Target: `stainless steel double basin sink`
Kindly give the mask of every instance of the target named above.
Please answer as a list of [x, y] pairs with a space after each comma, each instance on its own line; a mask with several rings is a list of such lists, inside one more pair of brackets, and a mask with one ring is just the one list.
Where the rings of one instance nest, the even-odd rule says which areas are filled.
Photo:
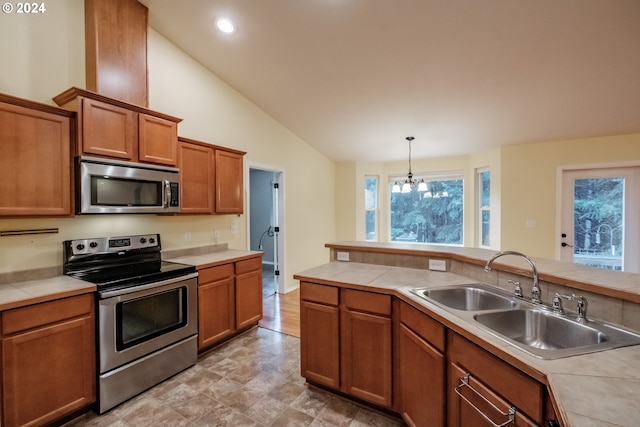
[[622, 328], [599, 321], [586, 320], [581, 322], [576, 320], [575, 316], [556, 313], [546, 306], [529, 302], [511, 295], [502, 289], [481, 283], [445, 287], [415, 288], [410, 291], [416, 295], [440, 306], [453, 314], [475, 323], [484, 330], [534, 356], [544, 359], [555, 359], [627, 346], [640, 344], [640, 335]]

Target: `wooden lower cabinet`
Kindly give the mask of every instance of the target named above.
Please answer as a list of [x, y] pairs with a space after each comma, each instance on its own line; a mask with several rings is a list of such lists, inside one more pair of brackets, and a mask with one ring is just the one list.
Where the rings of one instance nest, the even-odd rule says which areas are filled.
[[399, 360], [398, 366], [399, 370], [397, 382], [399, 386], [400, 412], [403, 419], [411, 427], [429, 426], [436, 427], [444, 427], [446, 416], [445, 390], [446, 366], [444, 351], [445, 329], [443, 325], [406, 304], [401, 302], [400, 311], [399, 337], [398, 341], [399, 349], [397, 356]]
[[235, 279], [236, 297], [235, 301], [236, 325], [236, 329], [243, 329], [256, 323], [261, 319], [263, 314], [262, 310], [263, 306], [262, 301], [262, 266], [261, 257], [257, 257], [251, 259], [239, 261], [235, 263]]
[[241, 331], [257, 323], [262, 317], [262, 284], [261, 255], [252, 258], [211, 267], [199, 268], [198, 289], [198, 348], [200, 352], [205, 350], [227, 339]]
[[301, 354], [301, 375], [309, 381], [336, 389], [340, 389], [340, 325], [339, 292], [338, 288], [302, 282], [300, 292], [300, 308], [301, 332], [300, 336]]
[[450, 332], [448, 343], [449, 368], [448, 373], [448, 427], [486, 426], [499, 425], [509, 420], [509, 408], [515, 408], [513, 423], [507, 425], [524, 426], [533, 426], [544, 425], [547, 417], [546, 399], [546, 389], [544, 385], [457, 334]]
[[300, 281], [301, 347], [301, 375], [311, 383], [327, 387], [376, 406], [399, 413], [409, 427], [479, 427], [501, 425], [509, 420], [509, 408], [516, 407], [511, 425], [523, 427], [541, 426], [556, 418], [545, 385], [448, 328], [424, 312], [402, 300], [395, 300], [389, 295], [322, 284]]
[[234, 264], [230, 263], [219, 266], [211, 267], [199, 270], [198, 287], [198, 347], [200, 351], [206, 349], [232, 335], [235, 331], [235, 297]]
[[341, 391], [349, 395], [380, 406], [392, 408], [392, 340], [391, 297], [387, 295], [347, 289], [340, 290], [336, 287], [302, 282], [300, 294], [301, 302], [301, 374], [309, 381]]
[[341, 359], [343, 390], [350, 395], [381, 406], [392, 407], [392, 340], [391, 297], [386, 295], [347, 289], [342, 289], [342, 296], [341, 322], [340, 329], [342, 350]]
[[3, 425], [7, 427], [44, 425], [61, 419], [93, 403], [96, 396], [95, 351], [93, 294], [77, 296], [2, 312], [2, 353], [3, 373], [2, 377]]

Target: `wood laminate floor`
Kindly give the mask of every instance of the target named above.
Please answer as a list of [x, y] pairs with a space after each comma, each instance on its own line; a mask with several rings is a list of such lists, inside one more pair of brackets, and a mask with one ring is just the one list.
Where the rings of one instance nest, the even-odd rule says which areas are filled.
[[299, 289], [283, 294], [272, 294], [263, 299], [263, 319], [258, 323], [261, 327], [296, 337], [300, 338], [300, 318]]

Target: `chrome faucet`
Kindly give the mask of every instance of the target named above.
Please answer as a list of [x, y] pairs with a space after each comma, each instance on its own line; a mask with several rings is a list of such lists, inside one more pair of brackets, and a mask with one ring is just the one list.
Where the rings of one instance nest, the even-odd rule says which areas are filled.
[[518, 256], [524, 259], [528, 262], [532, 269], [533, 275], [533, 284], [531, 301], [534, 303], [541, 304], [541, 291], [539, 285], [538, 271], [535, 265], [531, 259], [523, 253], [515, 251], [503, 251], [496, 254], [490, 259], [487, 262], [484, 269], [485, 272], [488, 272], [492, 270], [491, 267], [492, 263], [498, 258], [505, 255], [513, 255]]
[[575, 294], [567, 295], [563, 295], [556, 292], [553, 302], [552, 306], [554, 311], [560, 314], [564, 314], [564, 307], [563, 309], [561, 298], [577, 302], [577, 316], [576, 321], [580, 323], [585, 323], [587, 320], [587, 312], [588, 302], [586, 298], [582, 296], [576, 296]]

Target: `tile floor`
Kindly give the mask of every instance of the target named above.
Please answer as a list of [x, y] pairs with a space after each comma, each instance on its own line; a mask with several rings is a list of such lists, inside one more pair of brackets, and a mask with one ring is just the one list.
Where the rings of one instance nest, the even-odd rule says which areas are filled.
[[227, 426], [231, 427], [258, 426], [354, 426], [399, 427], [404, 425], [400, 420], [388, 417], [316, 388], [306, 385], [299, 373], [299, 339], [262, 328], [255, 328], [242, 335], [202, 355], [194, 366], [100, 416], [90, 412], [66, 424], [65, 427], [97, 426], [101, 427], [176, 426]]

